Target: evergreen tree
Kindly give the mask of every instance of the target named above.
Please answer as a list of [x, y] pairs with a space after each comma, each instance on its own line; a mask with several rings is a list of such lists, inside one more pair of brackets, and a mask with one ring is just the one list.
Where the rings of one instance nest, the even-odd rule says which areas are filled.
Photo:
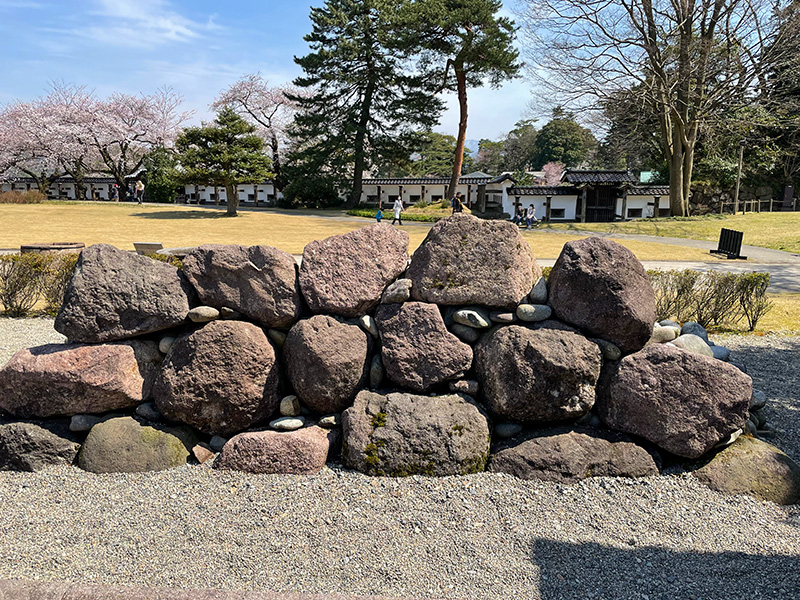
[[540, 168], [548, 162], [560, 162], [570, 167], [577, 167], [586, 162], [595, 148], [597, 143], [591, 132], [574, 121], [571, 115], [558, 112], [554, 112], [554, 118], [541, 128], [536, 138], [533, 162], [535, 168]]
[[236, 216], [239, 202], [237, 186], [246, 183], [261, 183], [274, 175], [270, 171], [270, 158], [263, 153], [263, 139], [255, 134], [256, 128], [245, 121], [230, 108], [226, 107], [219, 111], [214, 122], [203, 126], [186, 128], [177, 139], [176, 146], [179, 154], [184, 181], [224, 187], [226, 191], [227, 203], [226, 216]]
[[179, 183], [179, 176], [176, 170], [177, 162], [175, 154], [170, 148], [159, 147], [148, 154], [143, 161], [143, 166], [145, 170], [144, 180], [146, 185], [148, 199], [155, 202], [168, 203], [175, 200]]
[[498, 0], [410, 0], [399, 9], [397, 32], [395, 38], [398, 47], [410, 54], [420, 53], [419, 67], [429, 80], [438, 82], [438, 91], [451, 90], [457, 93], [460, 117], [449, 191], [454, 194], [460, 177], [468, 117], [467, 91], [469, 87], [479, 87], [487, 83], [497, 88], [503, 80], [515, 77], [521, 68], [517, 51], [513, 46], [516, 28], [512, 20], [496, 15], [503, 4]]
[[361, 197], [363, 172], [384, 158], [391, 160], [410, 153], [409, 141], [415, 128], [429, 128], [436, 123], [442, 107], [424, 78], [406, 73], [402, 58], [390, 48], [393, 40], [391, 17], [405, 0], [326, 0], [323, 8], [311, 8], [312, 32], [304, 37], [311, 47], [311, 53], [294, 60], [305, 72], [293, 83], [308, 94], [287, 95], [299, 107], [290, 132], [297, 147], [290, 158], [308, 171], [324, 173], [336, 180], [345, 181], [347, 169], [352, 173], [351, 204], [357, 204]]

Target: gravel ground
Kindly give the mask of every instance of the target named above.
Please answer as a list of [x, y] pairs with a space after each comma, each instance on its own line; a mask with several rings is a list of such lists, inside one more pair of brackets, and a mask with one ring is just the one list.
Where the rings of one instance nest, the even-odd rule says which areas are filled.
[[[700, 486], [688, 475], [679, 473], [639, 480], [596, 478], [571, 486], [519, 480], [496, 474], [441, 478], [373, 479], [333, 466], [314, 476], [253, 476], [193, 465], [158, 473], [95, 475], [72, 468], [57, 468], [34, 474], [0, 472], [0, 577], [96, 583], [244, 590], [377, 594], [407, 598], [491, 598], [726, 599], [737, 597], [791, 599], [800, 598], [800, 507], [785, 508], [746, 497], [726, 497]], [[729, 337], [715, 339], [733, 349], [733, 359], [744, 364], [768, 397], [767, 416], [777, 430], [771, 441], [800, 461], [799, 337]], [[0, 321], [0, 365], [6, 361], [11, 348], [59, 340], [47, 321]]]

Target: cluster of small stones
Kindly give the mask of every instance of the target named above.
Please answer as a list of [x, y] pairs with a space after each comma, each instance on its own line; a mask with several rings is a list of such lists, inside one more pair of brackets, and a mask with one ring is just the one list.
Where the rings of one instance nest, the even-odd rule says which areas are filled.
[[[765, 427], [763, 393], [753, 391], [751, 378], [728, 360], [728, 350], [709, 343], [705, 330], [695, 323], [655, 322], [655, 297], [645, 271], [630, 251], [606, 239], [590, 238], [566, 244], [546, 283], [532, 252], [514, 225], [458, 215], [439, 221], [409, 260], [407, 234], [384, 223], [308, 244], [299, 268], [291, 255], [268, 246], [204, 245], [187, 254], [182, 269], [101, 244], [83, 250], [54, 326], [70, 343], [20, 350], [0, 372], [0, 468], [34, 470], [54, 462], [73, 462], [91, 472], [124, 472], [165, 469], [191, 461], [213, 461], [213, 468], [259, 473], [316, 473], [331, 459], [369, 475], [460, 475], [486, 470], [568, 483], [592, 476], [647, 477], [676, 462], [691, 465], [701, 480], [720, 490], [735, 479], [735, 490], [786, 503], [800, 498], [800, 470], [778, 450], [753, 437]], [[760, 450], [739, 452], [745, 441]]]

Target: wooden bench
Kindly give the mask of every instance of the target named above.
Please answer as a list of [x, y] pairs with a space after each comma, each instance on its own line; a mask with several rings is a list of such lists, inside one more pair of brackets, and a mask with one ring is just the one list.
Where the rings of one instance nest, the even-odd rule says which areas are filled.
[[741, 259], [745, 260], [748, 257], [740, 255], [743, 236], [743, 232], [722, 228], [720, 234], [717, 250], [711, 250], [711, 253], [720, 254], [724, 254], [729, 259]]

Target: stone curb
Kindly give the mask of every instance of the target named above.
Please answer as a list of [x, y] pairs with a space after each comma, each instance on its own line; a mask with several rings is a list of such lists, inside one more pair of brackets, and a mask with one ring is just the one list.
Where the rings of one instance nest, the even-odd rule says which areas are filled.
[[[94, 585], [59, 582], [44, 582], [20, 580], [0, 580], [0, 600], [391, 600], [385, 596], [358, 596], [335, 594], [312, 594], [261, 592], [243, 592], [219, 590], [192, 590], [165, 588]], [[404, 600], [394, 596], [392, 600]]]

